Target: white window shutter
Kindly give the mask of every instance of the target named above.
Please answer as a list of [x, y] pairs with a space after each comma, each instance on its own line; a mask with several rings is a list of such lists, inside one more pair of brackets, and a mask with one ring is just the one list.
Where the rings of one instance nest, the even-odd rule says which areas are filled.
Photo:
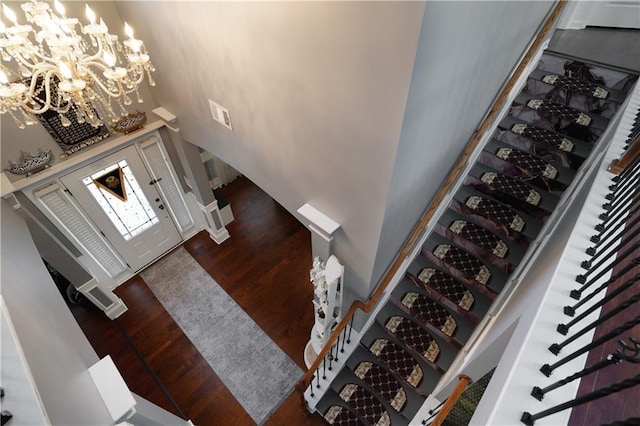
[[126, 264], [122, 261], [108, 244], [100, 236], [98, 232], [62, 189], [59, 185], [53, 184], [35, 192], [34, 190], [34, 195], [38, 198], [47, 211], [67, 230], [67, 234], [73, 236], [85, 250], [108, 275], [113, 278], [127, 270]]
[[184, 199], [182, 191], [177, 181], [173, 170], [165, 150], [158, 137], [152, 137], [139, 144], [141, 155], [148, 168], [151, 175], [156, 182], [156, 186], [166, 203], [169, 210], [181, 233], [184, 233], [195, 226], [195, 224]]

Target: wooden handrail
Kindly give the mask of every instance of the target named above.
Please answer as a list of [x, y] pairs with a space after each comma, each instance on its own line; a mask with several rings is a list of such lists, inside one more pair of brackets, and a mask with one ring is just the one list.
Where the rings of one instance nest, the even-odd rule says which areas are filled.
[[616, 175], [618, 175], [625, 171], [634, 161], [640, 154], [640, 135], [632, 143], [629, 149], [618, 159], [613, 160], [609, 168], [610, 172]]
[[472, 382], [471, 378], [465, 375], [459, 375], [459, 381], [454, 389], [447, 399], [446, 401], [439, 411], [434, 419], [430, 424], [430, 426], [441, 426], [443, 422], [446, 418], [464, 391]]
[[397, 256], [385, 274], [376, 290], [366, 304], [359, 300], [353, 302], [306, 373], [296, 384], [295, 388], [299, 391], [304, 405], [304, 392], [310, 384], [318, 367], [354, 315], [357, 309], [368, 313], [374, 308], [406, 258], [411, 252], [437, 209], [459, 176], [476, 147], [506, 102], [510, 92], [526, 69], [562, 12], [569, 0], [559, 0], [542, 27], [518, 66], [496, 99], [492, 107], [474, 133], [471, 140], [452, 168], [447, 178], [421, 218], [414, 228]]

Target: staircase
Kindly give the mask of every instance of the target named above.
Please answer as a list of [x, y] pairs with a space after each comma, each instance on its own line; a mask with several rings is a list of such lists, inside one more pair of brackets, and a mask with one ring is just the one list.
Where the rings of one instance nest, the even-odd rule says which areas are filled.
[[[444, 210], [439, 216], [419, 251], [402, 272], [403, 276], [377, 307], [361, 335], [342, 337], [342, 350], [347, 340], [350, 348], [343, 354], [331, 352], [328, 368], [336, 373], [325, 389], [318, 377], [305, 394], [307, 398], [316, 390], [311, 406], [322, 415], [330, 425], [388, 425], [419, 424], [424, 417], [415, 418], [425, 401], [454, 363], [460, 352], [470, 341], [499, 296], [511, 290], [510, 281], [533, 257], [540, 242], [538, 238], [561, 213], [566, 199], [589, 164], [610, 121], [625, 99], [638, 76], [630, 72], [545, 52], [511, 105], [508, 114], [502, 119]], [[326, 377], [326, 358], [316, 375]]]

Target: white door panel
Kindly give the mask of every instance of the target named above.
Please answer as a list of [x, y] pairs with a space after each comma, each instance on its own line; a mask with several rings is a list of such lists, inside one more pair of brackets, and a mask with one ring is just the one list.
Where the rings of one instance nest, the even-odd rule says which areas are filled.
[[139, 270], [181, 242], [182, 239], [167, 209], [135, 147], [131, 146], [88, 165], [61, 178], [62, 183], [68, 188], [83, 209], [133, 271]]

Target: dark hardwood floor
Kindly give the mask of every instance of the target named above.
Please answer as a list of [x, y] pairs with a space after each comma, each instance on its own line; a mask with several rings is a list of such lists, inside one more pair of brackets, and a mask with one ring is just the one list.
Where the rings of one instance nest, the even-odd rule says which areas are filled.
[[[216, 192], [231, 203], [235, 219], [228, 227], [231, 238], [219, 245], [212, 241], [206, 232], [201, 232], [182, 245], [211, 275], [284, 352], [304, 370], [303, 349], [308, 340], [313, 320], [311, 305], [313, 290], [308, 278], [312, 260], [309, 231], [283, 208], [247, 179], [242, 177]], [[198, 426], [219, 425], [252, 425], [253, 421], [224, 385], [212, 369], [157, 300], [140, 277], [135, 276], [115, 291], [128, 307], [128, 311], [112, 322], [97, 307], [70, 304], [72, 312], [89, 340], [100, 357], [111, 356], [131, 390], [144, 398], [192, 421]], [[325, 423], [319, 415], [311, 415], [306, 412], [297, 393], [293, 392], [267, 421], [266, 425], [320, 425]]]

